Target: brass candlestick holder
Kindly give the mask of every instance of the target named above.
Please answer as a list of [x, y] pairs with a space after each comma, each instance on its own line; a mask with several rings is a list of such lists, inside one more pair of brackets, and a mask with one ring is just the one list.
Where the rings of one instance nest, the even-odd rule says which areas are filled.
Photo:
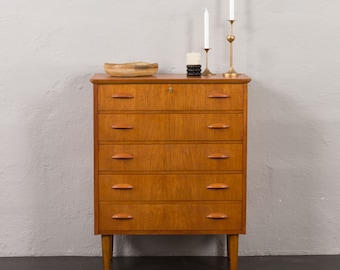
[[210, 76], [217, 75], [213, 73], [209, 70], [208, 65], [208, 53], [210, 49], [211, 48], [204, 48], [204, 49], [206, 53], [206, 67], [202, 74], [204, 76]]
[[230, 23], [230, 35], [226, 36], [228, 37], [226, 38], [230, 45], [230, 67], [228, 71], [229, 72], [224, 73], [223, 76], [228, 77], [236, 77], [240, 75], [235, 71], [235, 70], [233, 66], [233, 42], [235, 39], [235, 37], [233, 33], [233, 23], [236, 21], [234, 20], [228, 20]]

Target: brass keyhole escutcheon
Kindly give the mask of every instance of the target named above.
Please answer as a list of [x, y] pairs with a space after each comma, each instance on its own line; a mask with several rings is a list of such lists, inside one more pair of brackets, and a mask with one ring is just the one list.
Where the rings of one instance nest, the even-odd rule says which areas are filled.
[[170, 86], [168, 89], [169, 94], [170, 93], [173, 93], [173, 87]]

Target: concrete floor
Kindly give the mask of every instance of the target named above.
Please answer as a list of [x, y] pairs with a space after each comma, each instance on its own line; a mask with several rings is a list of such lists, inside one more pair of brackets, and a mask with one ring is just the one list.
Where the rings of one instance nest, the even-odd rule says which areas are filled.
[[[221, 270], [228, 270], [227, 259], [222, 257], [119, 257], [113, 259], [112, 269], [117, 270], [130, 270], [134, 269], [143, 270]], [[239, 257], [239, 270], [316, 270], [340, 270], [340, 256], [265, 256], [263, 257]], [[28, 257], [0, 258], [0, 269], [3, 270], [102, 270], [102, 262], [100, 257]]]

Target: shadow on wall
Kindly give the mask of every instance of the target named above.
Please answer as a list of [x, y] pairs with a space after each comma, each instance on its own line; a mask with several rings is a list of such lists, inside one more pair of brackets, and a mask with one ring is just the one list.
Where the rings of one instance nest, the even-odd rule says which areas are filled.
[[226, 256], [225, 236], [199, 235], [156, 235], [130, 236], [132, 235], [126, 236], [120, 235], [114, 237], [114, 256]]
[[320, 169], [323, 159], [321, 155], [324, 145], [320, 134], [317, 120], [301, 106], [301, 100], [294, 100], [295, 96], [289, 96], [289, 92], [279, 91], [253, 79], [250, 85], [249, 99], [248, 160], [248, 199], [247, 222], [247, 236], [241, 238], [240, 251], [243, 255], [251, 255], [300, 254], [312, 249], [320, 244], [319, 239], [323, 222], [316, 198], [320, 195], [322, 183], [325, 180]]

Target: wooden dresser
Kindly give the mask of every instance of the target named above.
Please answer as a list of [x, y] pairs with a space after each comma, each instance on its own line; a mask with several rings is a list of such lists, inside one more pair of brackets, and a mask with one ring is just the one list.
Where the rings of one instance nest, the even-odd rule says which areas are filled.
[[94, 88], [94, 192], [95, 234], [101, 234], [104, 270], [110, 269], [110, 260], [112, 256], [112, 242], [114, 234], [220, 234], [227, 235], [227, 253], [230, 260], [230, 270], [236, 270], [238, 259], [238, 235], [246, 232], [246, 183], [247, 137], [247, 88], [250, 78], [244, 75], [234, 78], [226, 78], [221, 75], [210, 77], [188, 77], [184, 75], [159, 75], [147, 77], [116, 78], [97, 73], [91, 78]]

